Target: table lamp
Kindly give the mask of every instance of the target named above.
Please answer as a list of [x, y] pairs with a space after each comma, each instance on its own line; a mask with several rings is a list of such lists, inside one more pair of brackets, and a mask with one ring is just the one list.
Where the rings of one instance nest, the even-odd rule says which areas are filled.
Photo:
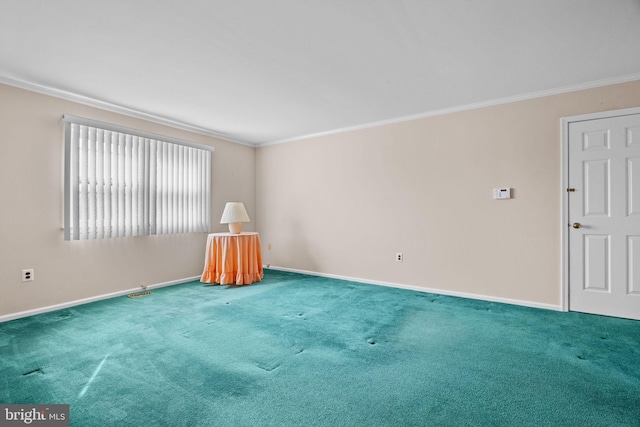
[[230, 233], [235, 234], [240, 234], [242, 230], [242, 222], [250, 222], [250, 219], [244, 206], [243, 202], [227, 202], [224, 209], [220, 223], [223, 224], [228, 223]]

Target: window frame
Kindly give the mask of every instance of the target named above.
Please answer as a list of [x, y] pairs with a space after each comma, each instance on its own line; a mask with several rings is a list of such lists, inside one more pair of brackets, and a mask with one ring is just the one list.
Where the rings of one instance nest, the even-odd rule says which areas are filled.
[[[67, 114], [61, 116], [65, 124], [64, 135], [64, 240], [89, 240], [120, 237], [199, 232], [209, 232], [211, 228], [211, 154], [215, 151], [214, 147], [157, 134]], [[92, 231], [87, 227], [80, 227], [74, 231], [74, 222], [78, 223], [74, 215], [79, 215], [78, 203], [73, 197], [79, 198], [81, 193], [79, 182], [72, 182], [72, 175], [80, 168], [72, 162], [80, 161], [78, 153], [75, 153], [77, 160], [73, 156], [72, 125], [78, 126], [78, 131], [86, 127], [107, 133], [114, 134], [119, 137], [131, 138], [132, 144], [144, 145], [143, 150], [149, 150], [152, 154], [145, 151], [145, 169], [137, 175], [146, 177], [142, 187], [144, 208], [142, 215], [144, 223], [143, 232], [115, 232], [109, 231], [108, 235], [103, 235], [105, 227], [99, 227], [96, 220], [96, 230]], [[201, 210], [197, 213], [202, 222], [194, 227], [190, 216], [184, 215], [179, 211], [178, 219], [168, 227], [157, 226], [156, 206], [167, 200], [158, 202], [156, 198], [165, 197], [164, 193], [155, 196], [156, 191], [172, 191], [176, 188], [157, 188], [164, 182], [179, 181], [178, 170], [186, 175], [193, 172], [185, 170], [185, 162], [192, 161], [196, 154], [203, 167], [196, 170], [204, 175], [198, 178], [198, 182], [201, 187], [197, 205]], [[172, 161], [181, 167], [176, 170], [159, 167], [157, 161], [162, 160], [161, 147], [169, 150]], [[119, 153], [115, 156], [124, 156], [126, 162], [135, 157], [130, 152]], [[100, 144], [111, 144], [112, 150], [115, 145], [114, 140], [108, 141], [100, 139]], [[194, 189], [182, 187], [177, 189], [186, 193]], [[113, 176], [109, 175], [111, 181], [109, 193], [113, 191]], [[176, 197], [182, 201], [186, 199], [181, 193]], [[190, 154], [189, 160], [183, 157], [184, 153]], [[166, 205], [160, 205], [160, 209], [166, 209]], [[91, 190], [87, 189], [84, 194], [90, 194]], [[151, 176], [161, 171], [162, 175]], [[117, 224], [119, 231], [123, 226]], [[162, 176], [170, 179], [158, 179]], [[183, 209], [187, 209], [185, 201]], [[201, 154], [198, 150], [205, 150]]]

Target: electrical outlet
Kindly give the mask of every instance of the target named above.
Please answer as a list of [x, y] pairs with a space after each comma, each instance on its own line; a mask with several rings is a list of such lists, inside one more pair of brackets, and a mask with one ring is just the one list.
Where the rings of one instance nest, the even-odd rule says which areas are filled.
[[396, 258], [395, 258], [397, 262], [403, 262], [403, 253], [399, 252], [397, 253], [396, 254]]
[[35, 279], [35, 271], [32, 267], [31, 269], [23, 269], [22, 272], [22, 280], [23, 282], [34, 281]]
[[270, 242], [267, 246], [268, 251], [269, 250], [272, 250], [272, 245]]

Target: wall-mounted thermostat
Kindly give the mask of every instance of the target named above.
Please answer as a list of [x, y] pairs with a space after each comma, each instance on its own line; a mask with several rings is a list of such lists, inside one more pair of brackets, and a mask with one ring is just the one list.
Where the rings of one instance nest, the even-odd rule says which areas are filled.
[[511, 188], [495, 188], [494, 187], [493, 192], [494, 199], [510, 199], [511, 197]]

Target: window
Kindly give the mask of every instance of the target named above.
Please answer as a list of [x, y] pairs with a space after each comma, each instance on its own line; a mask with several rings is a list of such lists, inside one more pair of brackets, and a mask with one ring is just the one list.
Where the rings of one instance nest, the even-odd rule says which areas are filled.
[[65, 187], [64, 216], [65, 240], [82, 240], [178, 233], [205, 232], [210, 231], [210, 194], [211, 190], [210, 169], [212, 147], [182, 141], [68, 115], [64, 115], [65, 127]]

